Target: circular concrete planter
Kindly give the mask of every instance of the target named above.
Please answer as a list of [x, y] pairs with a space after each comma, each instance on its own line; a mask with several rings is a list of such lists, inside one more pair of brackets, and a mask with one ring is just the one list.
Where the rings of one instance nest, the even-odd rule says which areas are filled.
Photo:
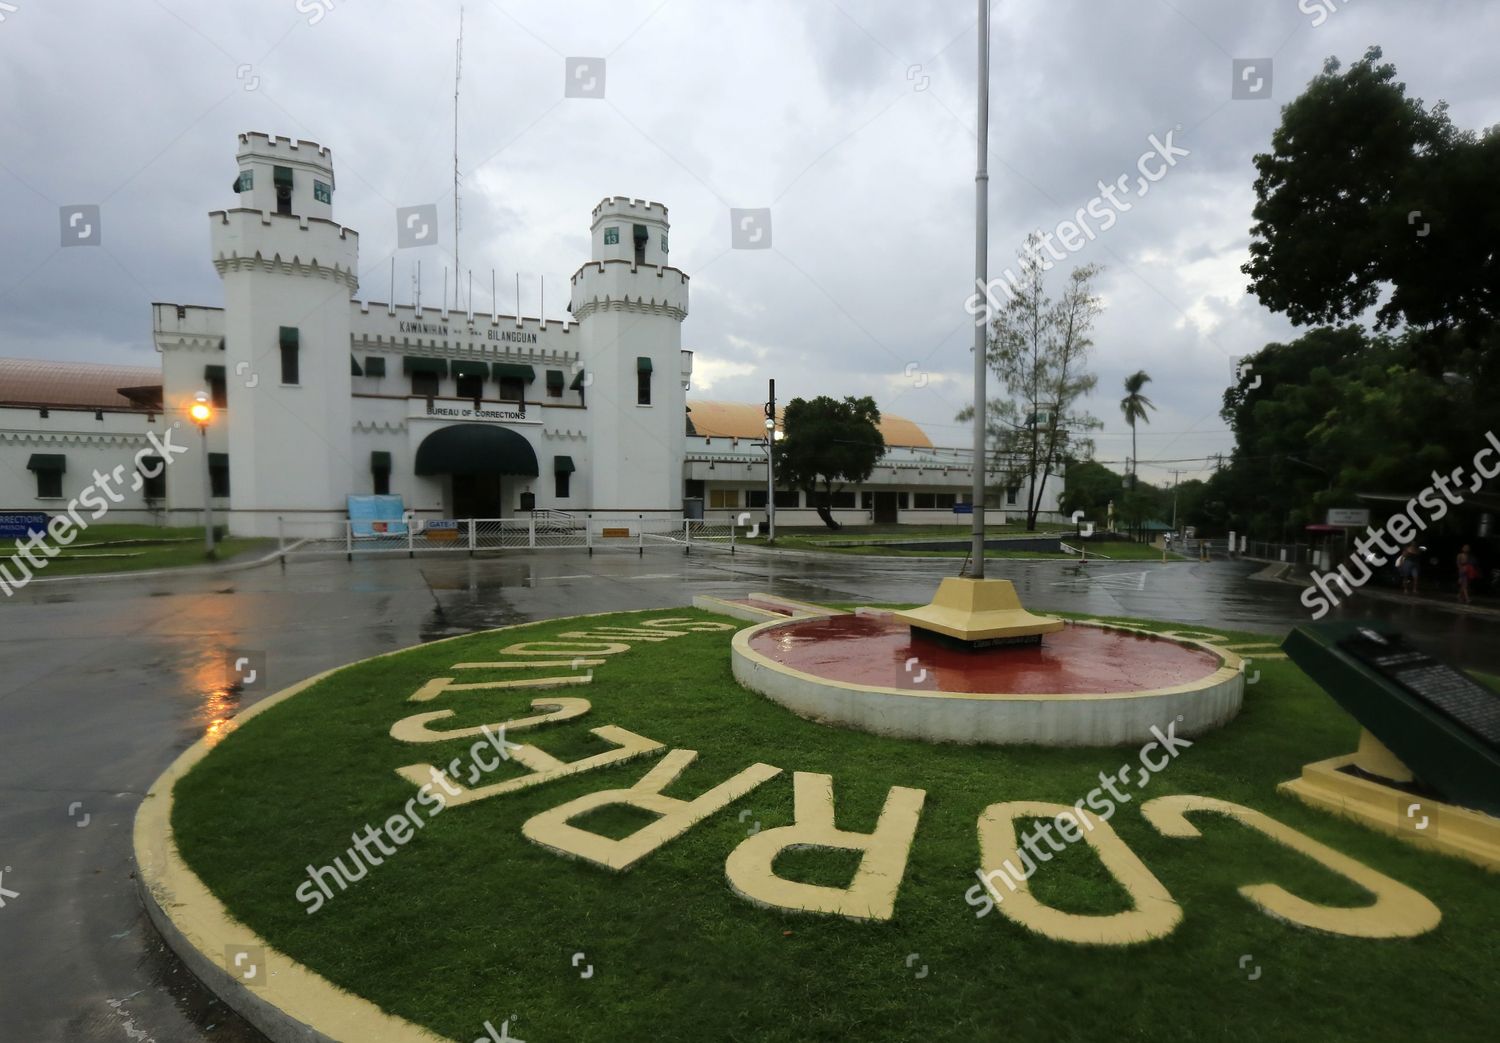
[[[807, 719], [893, 737], [968, 744], [1076, 746], [1144, 743], [1155, 738], [1151, 728], [1165, 729], [1175, 723], [1175, 734], [1188, 736], [1224, 725], [1239, 712], [1245, 683], [1241, 658], [1226, 650], [1188, 639], [1153, 637], [1213, 654], [1221, 663], [1219, 669], [1193, 681], [1171, 687], [1138, 691], [1073, 694], [955, 693], [846, 683], [792, 669], [751, 648], [751, 640], [761, 632], [790, 624], [779, 619], [741, 630], [732, 641], [732, 670], [737, 681]], [[1069, 625], [1142, 633], [1103, 624], [1076, 622]]]

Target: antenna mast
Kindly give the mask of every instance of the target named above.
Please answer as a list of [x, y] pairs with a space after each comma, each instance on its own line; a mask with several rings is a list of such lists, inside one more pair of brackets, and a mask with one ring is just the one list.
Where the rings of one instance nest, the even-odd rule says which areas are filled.
[[[461, 178], [459, 168], [459, 98], [463, 46], [463, 25], [464, 9], [461, 3], [459, 28], [456, 46], [454, 102], [454, 146], [453, 157], [454, 197], [454, 248], [455, 272], [459, 271], [461, 213], [460, 192]], [[455, 310], [459, 307], [457, 279], [455, 280]]]

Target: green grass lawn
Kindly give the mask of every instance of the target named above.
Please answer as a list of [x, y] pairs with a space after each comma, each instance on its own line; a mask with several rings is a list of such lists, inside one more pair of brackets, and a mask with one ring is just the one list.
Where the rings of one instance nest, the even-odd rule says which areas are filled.
[[[1493, 1040], [1493, 980], [1500, 961], [1500, 901], [1493, 874], [1306, 807], [1274, 790], [1310, 761], [1354, 751], [1358, 727], [1290, 662], [1265, 660], [1236, 721], [1199, 739], [1137, 796], [1201, 793], [1251, 806], [1420, 891], [1443, 911], [1438, 929], [1414, 940], [1374, 941], [1320, 934], [1269, 918], [1235, 892], [1243, 885], [1272, 881], [1313, 902], [1364, 906], [1369, 895], [1338, 875], [1224, 818], [1200, 815], [1201, 840], [1162, 838], [1129, 803], [1109, 823], [1181, 904], [1184, 920], [1168, 938], [1118, 949], [1050, 942], [994, 912], [980, 919], [963, 896], [977, 881], [976, 819], [988, 804], [1014, 799], [1074, 803], [1136, 749], [973, 748], [891, 739], [811, 723], [738, 686], [730, 675], [728, 630], [639, 645], [595, 668], [595, 683], [558, 692], [592, 701], [588, 715], [515, 736], [567, 761], [606, 749], [587, 729], [611, 723], [700, 756], [667, 793], [689, 799], [758, 760], [785, 771], [621, 875], [557, 856], [521, 836], [526, 818], [592, 791], [632, 785], [658, 760], [652, 757], [442, 812], [384, 864], [310, 916], [293, 896], [307, 869], [345, 853], [352, 833], [399, 812], [416, 791], [394, 768], [466, 756], [470, 739], [411, 746], [389, 738], [390, 724], [417, 711], [454, 707], [453, 729], [521, 715], [534, 693], [463, 692], [421, 705], [407, 698], [456, 662], [493, 660], [504, 645], [580, 628], [562, 620], [465, 638], [350, 667], [234, 730], [177, 788], [174, 822], [182, 855], [238, 918], [279, 950], [388, 1010], [464, 1042], [514, 1014], [511, 1034], [525, 1040], [841, 1041], [980, 1040]], [[765, 829], [792, 822], [792, 771], [831, 773], [839, 828], [869, 831], [890, 786], [928, 791], [892, 921], [878, 924], [760, 909], [730, 893], [723, 862], [756, 821]], [[1041, 868], [1032, 885], [1038, 897], [1072, 912], [1104, 914], [1125, 908], [1123, 895], [1087, 846], [1074, 845]], [[777, 861], [782, 875], [817, 883], [846, 883], [854, 865], [845, 855], [799, 850]], [[614, 836], [640, 826], [638, 816], [603, 813], [587, 825]], [[679, 608], [589, 620], [590, 625], [667, 617], [718, 618]], [[464, 682], [516, 676], [525, 672], [469, 670]], [[585, 981], [571, 963], [578, 951], [596, 971]], [[1245, 956], [1262, 971], [1254, 981], [1240, 963]], [[506, 763], [489, 780], [521, 772]]]
[[[43, 577], [135, 571], [209, 563], [204, 548], [204, 531], [202, 527], [167, 528], [142, 524], [97, 524], [78, 534], [72, 543], [62, 548], [48, 539], [44, 545], [58, 548], [59, 552], [37, 575]], [[274, 540], [230, 537], [218, 543], [216, 560], [225, 560], [252, 550], [267, 549], [274, 545]], [[26, 563], [8, 558], [0, 561], [11, 575], [21, 575]], [[32, 552], [37, 559], [46, 556], [41, 552]]]

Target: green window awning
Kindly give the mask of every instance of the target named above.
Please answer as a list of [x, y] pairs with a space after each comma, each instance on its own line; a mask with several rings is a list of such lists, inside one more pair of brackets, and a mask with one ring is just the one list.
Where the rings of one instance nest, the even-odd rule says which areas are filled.
[[207, 365], [205, 368], [205, 379], [212, 381], [222, 381], [226, 380], [226, 367], [222, 365]]
[[384, 377], [386, 374], [386, 359], [382, 356], [366, 356], [364, 366], [365, 375], [371, 377]]
[[414, 471], [419, 476], [492, 474], [538, 477], [539, 471], [536, 455], [529, 442], [514, 430], [490, 424], [460, 423], [441, 428], [426, 437], [417, 449]]
[[300, 333], [297, 328], [283, 326], [279, 328], [279, 339], [281, 347], [286, 348], [290, 347], [294, 348], [298, 346], [300, 338]]
[[448, 374], [448, 364], [447, 359], [414, 357], [403, 357], [403, 372], [407, 374], [428, 373], [444, 376]]
[[282, 185], [291, 186], [293, 183], [293, 173], [292, 168], [283, 166], [274, 166], [274, 183], [279, 186]]
[[372, 451], [371, 456], [371, 471], [378, 473], [389, 473], [392, 468], [392, 454], [387, 451]]
[[570, 386], [572, 390], [582, 391], [585, 386], [585, 370], [580, 369], [575, 376]]
[[208, 464], [210, 469], [228, 469], [229, 463], [229, 454], [210, 452], [208, 455]]
[[363, 376], [364, 374], [357, 359], [351, 355], [351, 376]]
[[27, 467], [33, 472], [66, 473], [66, 458], [64, 454], [47, 454], [37, 453], [30, 456]]
[[546, 370], [546, 387], [551, 390], [561, 391], [565, 385], [565, 375], [561, 370]]
[[651, 373], [653, 370], [652, 360], [648, 357], [644, 356], [637, 357], [637, 371], [644, 373]]
[[571, 473], [575, 472], [576, 468], [570, 455], [558, 455], [554, 457], [554, 473], [558, 474]]
[[489, 364], [479, 361], [454, 361], [451, 365], [451, 372], [454, 377], [479, 377], [483, 379], [489, 376], [490, 368]]
[[494, 376], [497, 380], [503, 378], [517, 378], [529, 383], [535, 380], [534, 368], [529, 365], [510, 363], [494, 363], [493, 368]]

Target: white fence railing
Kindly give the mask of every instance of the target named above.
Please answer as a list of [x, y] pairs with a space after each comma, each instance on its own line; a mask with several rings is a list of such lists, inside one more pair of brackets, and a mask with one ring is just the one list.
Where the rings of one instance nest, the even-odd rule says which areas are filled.
[[283, 559], [289, 556], [342, 555], [351, 561], [355, 555], [404, 554], [412, 558], [419, 552], [493, 552], [563, 548], [586, 548], [591, 556], [595, 550], [633, 550], [642, 555], [650, 547], [673, 547], [690, 554], [694, 548], [735, 551], [735, 526], [712, 520], [646, 515], [551, 515], [498, 519], [413, 519], [400, 523], [386, 523], [393, 531], [370, 532], [371, 522], [323, 522], [278, 518], [278, 547]]

